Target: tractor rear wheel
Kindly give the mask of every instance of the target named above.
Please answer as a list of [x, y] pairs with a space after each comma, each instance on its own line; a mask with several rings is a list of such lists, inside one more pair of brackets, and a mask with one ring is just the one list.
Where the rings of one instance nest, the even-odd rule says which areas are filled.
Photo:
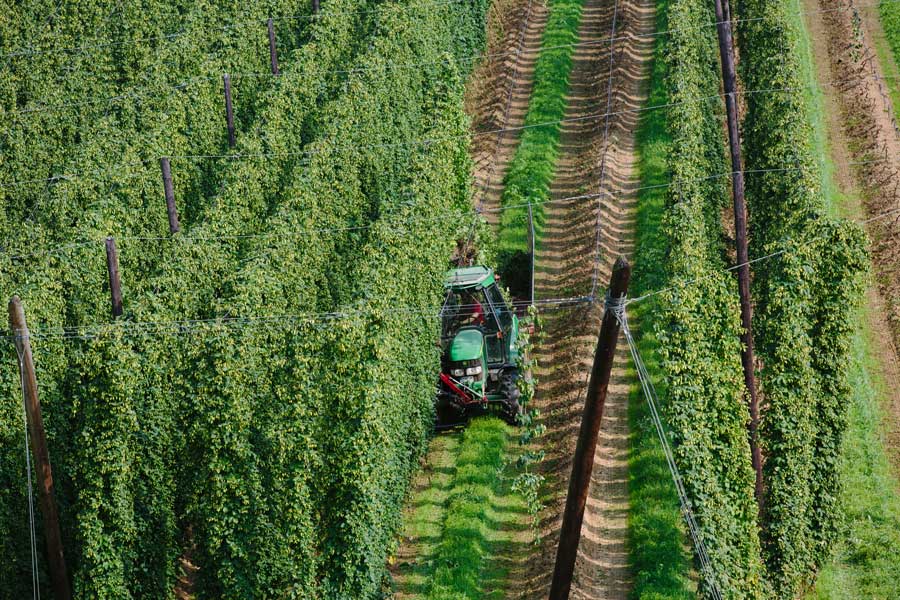
[[503, 417], [506, 422], [512, 425], [518, 425], [518, 418], [522, 412], [521, 406], [519, 400], [521, 393], [517, 385], [519, 374], [517, 370], [507, 370], [502, 373], [499, 390], [503, 398]]

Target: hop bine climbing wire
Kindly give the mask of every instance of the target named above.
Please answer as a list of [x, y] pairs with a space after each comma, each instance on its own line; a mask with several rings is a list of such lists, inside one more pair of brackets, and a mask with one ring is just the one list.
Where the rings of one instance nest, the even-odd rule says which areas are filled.
[[716, 573], [704, 541], [702, 533], [697, 523], [668, 439], [659, 409], [659, 398], [646, 367], [639, 352], [628, 322], [626, 308], [629, 303], [625, 301], [611, 302], [607, 301], [607, 310], [612, 312], [619, 325], [627, 343], [640, 383], [648, 405], [653, 423], [661, 443], [665, 458], [676, 488], [682, 513], [689, 531], [701, 568], [702, 575], [708, 586], [709, 595], [716, 600], [723, 599]]

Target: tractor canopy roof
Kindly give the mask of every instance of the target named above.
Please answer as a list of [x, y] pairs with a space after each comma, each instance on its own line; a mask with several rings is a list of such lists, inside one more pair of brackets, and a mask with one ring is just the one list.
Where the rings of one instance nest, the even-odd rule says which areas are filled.
[[474, 289], [481, 289], [492, 285], [495, 281], [494, 274], [492, 270], [486, 267], [480, 266], [461, 268], [451, 270], [447, 273], [445, 287], [456, 291]]
[[481, 357], [483, 349], [483, 335], [479, 329], [475, 328], [464, 328], [459, 331], [453, 340], [449, 352], [449, 357], [452, 362], [477, 359]]

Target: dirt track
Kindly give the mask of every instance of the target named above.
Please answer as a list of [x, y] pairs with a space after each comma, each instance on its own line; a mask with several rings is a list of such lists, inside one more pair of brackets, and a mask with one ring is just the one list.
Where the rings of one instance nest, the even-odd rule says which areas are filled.
[[[547, 219], [537, 258], [536, 296], [539, 300], [590, 294], [596, 275], [598, 297], [602, 296], [613, 263], [619, 254], [632, 255], [636, 183], [634, 135], [638, 113], [614, 114], [607, 118], [576, 120], [582, 117], [639, 108], [644, 102], [653, 39], [632, 37], [654, 31], [655, 23], [653, 0], [586, 0], [578, 41], [594, 43], [576, 49], [561, 143], [561, 154], [551, 192], [555, 200], [584, 194], [600, 196], [550, 204], [545, 208]], [[542, 522], [541, 551], [528, 558], [507, 597], [514, 598], [545, 598], [549, 588], [566, 490], [592, 355], [602, 312], [599, 303], [589, 308], [545, 311], [545, 338], [536, 349], [539, 364], [536, 406], [541, 410], [547, 431], [541, 442], [548, 456], [544, 466], [550, 498]], [[627, 363], [626, 348], [620, 346], [603, 420], [571, 598], [627, 599], [631, 584], [626, 545], [628, 504], [627, 469], [629, 435], [627, 417], [629, 382], [622, 367]]]
[[[543, 0], [515, 0], [498, 0], [498, 6], [506, 2], [507, 8], [499, 7], [497, 12], [510, 14], [505, 20], [505, 33], [487, 52], [499, 56], [481, 65], [473, 76], [468, 95], [468, 110], [473, 116], [473, 126], [476, 131], [491, 131], [520, 127], [524, 122], [532, 90], [534, 69], [540, 48], [542, 35], [548, 14]], [[474, 200], [476, 207], [488, 209], [487, 217], [494, 225], [499, 213], [493, 210], [499, 206], [506, 171], [518, 145], [521, 130], [474, 137], [472, 150], [476, 191]]]
[[[631, 257], [636, 200], [635, 139], [639, 112], [623, 112], [643, 106], [654, 39], [644, 35], [655, 30], [654, 0], [585, 0], [569, 91], [556, 175], [550, 190], [555, 201], [582, 194], [594, 197], [548, 204], [545, 209], [546, 222], [537, 253], [536, 298], [547, 299], [591, 294], [595, 278], [596, 292], [601, 301], [613, 262], [621, 254]], [[534, 548], [527, 527], [507, 539], [512, 556], [498, 557], [507, 573], [506, 598], [546, 598], [552, 574], [562, 510], [596, 336], [602, 314], [601, 302], [586, 308], [544, 311], [545, 336], [535, 349], [539, 363], [536, 405], [548, 430], [538, 443], [548, 456], [542, 467], [546, 480], [547, 507], [541, 515], [541, 546]], [[571, 598], [626, 599], [632, 586], [626, 544], [628, 504], [627, 467], [629, 440], [627, 412], [630, 383], [626, 378], [627, 349], [621, 344], [604, 416]], [[481, 131], [521, 126], [531, 95], [533, 72], [547, 15], [543, 0], [499, 0], [494, 40], [487, 53], [503, 55], [478, 67], [466, 98], [475, 129]], [[476, 205], [491, 210], [499, 205], [503, 179], [519, 141], [517, 132], [477, 137], [474, 146]], [[414, 581], [415, 562], [425, 560], [434, 539], [409, 538], [402, 539], [394, 572], [400, 597], [415, 597], [423, 582]], [[438, 442], [428, 455], [428, 465], [416, 480], [412, 510], [425, 495], [433, 497], [431, 478], [449, 468], [446, 444]]]

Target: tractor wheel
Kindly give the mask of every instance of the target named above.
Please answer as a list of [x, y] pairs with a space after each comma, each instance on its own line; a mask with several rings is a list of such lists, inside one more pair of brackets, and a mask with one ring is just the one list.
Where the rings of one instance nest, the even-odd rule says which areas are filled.
[[519, 373], [513, 369], [502, 373], [499, 389], [503, 397], [503, 417], [506, 422], [512, 425], [518, 425], [518, 418], [522, 412], [519, 400], [521, 393], [517, 386], [517, 382], [519, 378]]

